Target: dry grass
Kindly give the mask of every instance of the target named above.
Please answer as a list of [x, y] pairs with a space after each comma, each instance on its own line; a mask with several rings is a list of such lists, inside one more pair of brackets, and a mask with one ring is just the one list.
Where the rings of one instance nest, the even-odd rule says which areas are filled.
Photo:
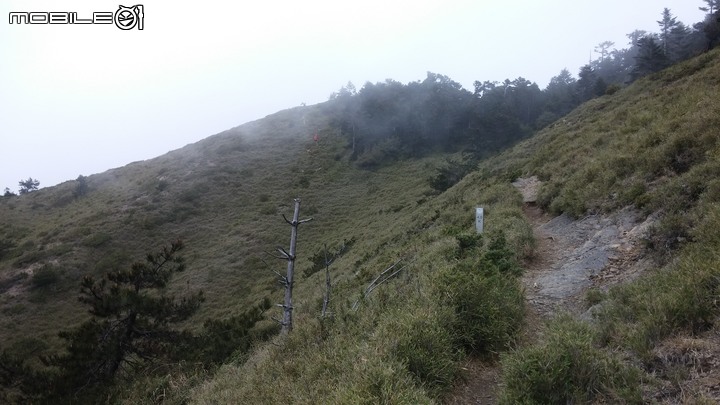
[[[588, 350], [598, 350], [604, 356], [620, 350], [627, 366], [643, 371], [642, 401], [685, 401], [703, 403], [714, 400], [712, 384], [702, 384], [703, 376], [693, 375], [694, 364], [670, 364], [664, 374], [656, 374], [656, 363], [665, 364], [662, 348], [678, 334], [716, 334], [719, 311], [716, 298], [720, 295], [720, 231], [720, 195], [716, 179], [720, 171], [720, 140], [717, 129], [720, 124], [720, 105], [717, 100], [720, 89], [719, 49], [642, 80], [618, 93], [589, 102], [533, 139], [488, 163], [488, 173], [524, 173], [537, 175], [546, 182], [540, 196], [540, 204], [554, 212], [567, 212], [576, 216], [597, 212], [606, 212], [630, 205], [661, 214], [661, 221], [645, 241], [650, 254], [657, 258], [656, 269], [632, 283], [614, 288], [606, 295], [597, 297], [602, 307], [597, 316], [596, 327], [588, 330], [584, 340]], [[559, 395], [563, 398], [589, 398], [588, 386], [581, 382], [548, 390], [543, 379], [528, 385], [527, 373], [538, 372], [536, 365], [547, 365], [577, 349], [558, 350], [549, 337], [506, 358], [506, 399], [529, 394], [542, 402]], [[612, 396], [621, 391], [631, 395], [622, 401], [638, 401], [639, 382], [628, 380], [618, 386], [616, 381], [594, 389], [598, 395], [610, 385]], [[568, 320], [557, 325], [558, 330], [572, 330], [573, 321]], [[537, 375], [551, 376], [560, 369], [551, 368]], [[683, 391], [682, 387], [693, 387], [694, 393]]]
[[[460, 244], [472, 230], [475, 206], [486, 207], [486, 233], [504, 236], [515, 261], [534, 255], [533, 228], [523, 219], [521, 195], [508, 183], [519, 175], [538, 175], [545, 183], [539, 202], [552, 211], [581, 215], [633, 205], [665, 215], [647, 243], [656, 252], [668, 252], [657, 272], [601, 297], [605, 309], [596, 329], [559, 320], [555, 336], [571, 336], [566, 345], [554, 344], [553, 336], [510, 357], [505, 385], [535, 395], [511, 377], [558, 358], [559, 367], [578, 367], [586, 379], [566, 386], [567, 391], [545, 390], [559, 398], [585, 400], [596, 398], [638, 400], [634, 363], [647, 364], [659, 356], [658, 344], [678, 333], [705, 333], [717, 320], [720, 234], [720, 150], [716, 128], [720, 127], [720, 73], [717, 50], [640, 81], [612, 95], [593, 100], [514, 149], [482, 163], [477, 170], [440, 195], [433, 195], [426, 180], [444, 156], [400, 161], [373, 171], [359, 170], [347, 160], [346, 140], [332, 128], [322, 106], [296, 108], [244, 125], [157, 158], [88, 177], [89, 193], [76, 199], [72, 182], [0, 202], [0, 340], [14, 352], [53, 349], [56, 331], [77, 323], [86, 316], [74, 299], [80, 277], [126, 265], [156, 247], [178, 237], [185, 241], [188, 270], [174, 282], [173, 289], [204, 289], [208, 300], [190, 328], [210, 317], [227, 317], [266, 297], [278, 302], [281, 292], [263, 261], [275, 246], [287, 244], [289, 230], [279, 214], [290, 214], [293, 197], [302, 197], [301, 217], [315, 217], [299, 229], [298, 274], [313, 265], [310, 259], [326, 244], [333, 247], [345, 240], [357, 241], [331, 267], [334, 285], [331, 319], [319, 320], [324, 275], [320, 271], [296, 280], [296, 331], [286, 339], [280, 337], [208, 375], [186, 366], [170, 367], [166, 378], [153, 375], [128, 384], [129, 390], [114, 394], [118, 401], [152, 403], [160, 391], [182, 403], [434, 403], [450, 386], [463, 352], [452, 330], [458, 307], [438, 298], [438, 274], [456, 275], [468, 259]], [[370, 279], [401, 258], [407, 267], [352, 309]], [[572, 350], [595, 360], [597, 371], [566, 360]], [[34, 283], [31, 273], [41, 268], [50, 276]], [[471, 256], [481, 259], [489, 247], [483, 243]], [[562, 380], [567, 368], [546, 373]], [[315, 145], [310, 136], [319, 127], [321, 142]], [[495, 294], [500, 299], [517, 294]], [[282, 261], [269, 263], [282, 269]]]
[[[204, 289], [208, 300], [197, 319], [227, 316], [268, 296], [279, 297], [272, 273], [263, 260], [280, 269], [284, 266], [264, 253], [289, 242], [289, 231], [280, 214], [291, 215], [293, 197], [302, 197], [301, 216], [316, 218], [300, 229], [298, 271], [311, 265], [308, 258], [326, 243], [332, 246], [346, 239], [357, 238], [357, 246], [347, 254], [345, 275], [362, 270], [364, 252], [376, 249], [394, 235], [386, 223], [402, 225], [428, 189], [423, 178], [416, 174], [434, 166], [434, 158], [400, 163], [395, 167], [372, 172], [356, 170], [342, 155], [345, 141], [331, 130], [321, 131], [321, 142], [315, 145], [306, 127], [327, 127], [321, 107], [310, 107], [282, 112], [267, 119], [264, 124], [250, 123], [149, 161], [139, 162], [87, 178], [88, 194], [74, 198], [74, 181], [19, 197], [0, 199], [0, 242], [4, 243], [0, 258], [0, 284], [5, 291], [0, 297], [0, 338], [7, 347], [29, 335], [52, 341], [58, 330], [76, 323], [86, 316], [74, 297], [83, 274], [98, 274], [127, 265], [154, 248], [178, 237], [185, 241], [188, 271], [175, 281], [174, 289]], [[59, 277], [41, 289], [33, 287], [31, 270], [51, 264]], [[314, 292], [314, 279], [307, 284]]]
[[[198, 329], [204, 319], [228, 317], [267, 297], [279, 303], [282, 293], [264, 260], [281, 271], [284, 265], [265, 254], [289, 240], [289, 229], [279, 214], [290, 215], [294, 196], [302, 197], [301, 216], [315, 219], [299, 227], [297, 275], [314, 265], [309, 259], [325, 246], [336, 246], [344, 240], [356, 240], [352, 247], [332, 264], [334, 320], [318, 321], [324, 283], [322, 271], [296, 279], [294, 302], [297, 329], [287, 341], [279, 341], [253, 354], [253, 373], [243, 372], [240, 382], [232, 377], [244, 363], [228, 364], [196, 394], [195, 401], [204, 402], [203, 397], [256, 402], [260, 398], [283, 398], [292, 402], [321, 402], [356, 403], [363, 400], [409, 403], [433, 402], [451, 385], [461, 353], [450, 333], [448, 309], [434, 303], [433, 273], [454, 265], [458, 233], [473, 231], [475, 205], [486, 204], [489, 232], [506, 232], [510, 248], [521, 253], [532, 246], [531, 232], [522, 220], [520, 196], [509, 184], [485, 184], [472, 177], [457, 185], [453, 191], [434, 197], [426, 179], [445, 156], [399, 161], [372, 171], [360, 170], [347, 160], [345, 139], [328, 127], [322, 106], [288, 110], [259, 122], [250, 123], [157, 158], [87, 177], [88, 194], [74, 197], [75, 181], [19, 197], [0, 200], [1, 238], [10, 246], [0, 259], [0, 277], [17, 295], [3, 294], [0, 299], [2, 347], [18, 352], [29, 346], [52, 352], [57, 346], [56, 333], [80, 322], [87, 316], [76, 302], [77, 287], [82, 275], [102, 273], [128, 264], [154, 248], [176, 238], [185, 240], [187, 269], [170, 288], [177, 290], [204, 290], [207, 301], [188, 327]], [[129, 389], [112, 394], [118, 401], [152, 402], [160, 391], [165, 398], [187, 398], [191, 386], [179, 386], [178, 380], [194, 386], [204, 376], [191, 366], [168, 366], [168, 378], [151, 374], [122, 384]], [[351, 309], [366, 284], [384, 268], [402, 258], [408, 268]], [[30, 276], [15, 276], [48, 265], [56, 275], [47, 286], [34, 288]], [[320, 128], [320, 142], [315, 144], [306, 128]], [[279, 391], [273, 381], [281, 381], [292, 393]]]

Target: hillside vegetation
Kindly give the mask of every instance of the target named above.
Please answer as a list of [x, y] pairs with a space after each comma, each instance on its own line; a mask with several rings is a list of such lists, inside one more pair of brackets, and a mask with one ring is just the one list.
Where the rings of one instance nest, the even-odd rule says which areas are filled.
[[[80, 283], [88, 275], [98, 278], [129, 267], [140, 258], [175, 239], [183, 239], [186, 270], [178, 274], [168, 288], [170, 293], [189, 295], [203, 290], [205, 301], [184, 327], [195, 334], [207, 330], [207, 321], [228, 320], [264, 301], [280, 302], [282, 294], [272, 270], [282, 271], [285, 265], [267, 254], [288, 241], [289, 229], [280, 214], [290, 215], [293, 197], [302, 197], [301, 217], [314, 217], [311, 223], [301, 226], [294, 302], [298, 340], [307, 333], [304, 328], [322, 328], [328, 335], [344, 328], [335, 325], [346, 311], [374, 324], [374, 317], [361, 297], [362, 286], [374, 278], [379, 271], [402, 259], [399, 279], [416, 280], [426, 246], [416, 238], [430, 228], [449, 236], [432, 248], [444, 253], [437, 265], [446, 266], [462, 254], [454, 245], [454, 240], [465, 240], [464, 250], [473, 251], [483, 243], [472, 235], [466, 223], [473, 213], [443, 213], [442, 203], [429, 205], [436, 193], [428, 184], [428, 177], [446, 156], [430, 154], [425, 157], [397, 160], [371, 171], [358, 169], [349, 156], [347, 139], [332, 124], [325, 105], [290, 110], [238, 127], [158, 158], [65, 183], [58, 186], [0, 200], [2, 288], [2, 347], [10, 357], [2, 357], [2, 379], [12, 387], [33, 386], [39, 380], [35, 376], [18, 383], [16, 359], [38, 368], [66, 343], [57, 335], [84, 322], [90, 315], [77, 299]], [[110, 398], [121, 399], [130, 394], [128, 401], [151, 400], [168, 384], [181, 390], [166, 395], [175, 401], [188, 395], [191, 385], [177, 382], [201, 378], [213, 369], [212, 365], [179, 362], [159, 367], [150, 362], [147, 368], [127, 370], [118, 377]], [[518, 319], [503, 320], [497, 313], [498, 329], [490, 332], [494, 343], [477, 342], [473, 335], [461, 338], [429, 321], [428, 327], [436, 329], [450, 345], [438, 390], [451, 381], [460, 346], [486, 351], [508, 346], [508, 339], [520, 329]], [[514, 292], [513, 311], [521, 309], [521, 296], [513, 277], [518, 273], [514, 251], [528, 251], [533, 240], [525, 228], [508, 238], [512, 251], [499, 233], [491, 246], [508, 263], [498, 263], [498, 270], [512, 275], [491, 281], [488, 287]], [[338, 256], [332, 266], [333, 290], [332, 317], [321, 325], [317, 320], [324, 277], [315, 264], [325, 245]], [[515, 207], [502, 214], [509, 222], [522, 224], [518, 200], [508, 185], [490, 192], [498, 198], [514, 200]], [[279, 316], [271, 308], [255, 332], [259, 337], [276, 328], [270, 316]], [[384, 284], [369, 300], [388, 298]], [[87, 401], [98, 393], [85, 390], [74, 393]], [[443, 312], [434, 312], [434, 320], [449, 319]], [[385, 359], [376, 358], [380, 371], [385, 372]], [[5, 400], [22, 400], [12, 390]], [[412, 387], [413, 379], [396, 375]], [[460, 305], [448, 298], [447, 309]], [[246, 357], [240, 350], [234, 358], [240, 361]], [[439, 301], [441, 292], [427, 290]], [[502, 229], [500, 221], [488, 229]], [[400, 357], [387, 364], [402, 364]], [[440, 230], [435, 224], [438, 220], [445, 224]], [[357, 301], [360, 309], [348, 309]], [[489, 283], [480, 277], [475, 283]], [[317, 130], [319, 142], [312, 140]]]
[[[668, 339], [694, 339], [717, 331], [720, 262], [720, 150], [717, 130], [720, 126], [720, 56], [717, 49], [640, 80], [619, 91], [592, 100], [511, 149], [482, 162], [456, 184], [441, 193], [428, 182], [448, 156], [435, 148], [389, 156], [358, 155], [352, 150], [348, 122], [338, 122], [335, 103], [291, 109], [230, 130], [152, 160], [139, 162], [79, 181], [0, 200], [0, 341], [13, 356], [29, 359], [58, 350], [62, 344], [56, 333], [87, 320], [88, 314], [76, 298], [82, 277], [121, 269], [173, 239], [183, 239], [186, 269], [168, 287], [174, 293], [204, 292], [206, 300], [184, 327], [198, 333], [207, 319], [228, 319], [265, 300], [280, 303], [282, 292], [271, 269], [282, 270], [285, 264], [266, 254], [289, 240], [289, 228], [280, 215], [290, 215], [293, 197], [302, 198], [301, 217], [314, 217], [299, 229], [294, 331], [230, 355], [219, 368], [181, 361], [122, 374], [104, 396], [109, 402], [276, 403], [440, 403], [459, 376], [461, 362], [469, 357], [503, 365], [503, 402], [639, 402], [674, 398], [711, 402], [713, 393], [683, 391], [698, 364], [684, 357], [693, 347], [675, 356], [659, 356]], [[553, 214], [609, 213], [630, 205], [660, 216], [660, 222], [647, 237], [646, 249], [657, 261], [654, 268], [638, 280], [595, 297], [600, 306], [592, 323], [562, 315], [548, 324], [535, 342], [523, 338], [525, 303], [520, 282], [523, 265], [534, 257], [536, 243], [518, 191], [509, 183], [518, 177], [534, 175], [543, 181], [539, 204]], [[325, 246], [338, 254], [330, 268], [333, 285], [329, 316], [320, 318], [325, 275], [316, 264]], [[393, 263], [400, 272], [367, 294], [366, 286]], [[474, 234], [474, 207], [485, 207], [485, 234]], [[271, 307], [258, 328], [272, 332], [280, 310]]]
[[[625, 206], [632, 206], [661, 217], [645, 238], [646, 249], [656, 258], [655, 266], [638, 280], [593, 297], [593, 303], [599, 303], [592, 326], [583, 326], [571, 318], [549, 324], [545, 340], [534, 346], [522, 348], [504, 359], [506, 402], [588, 400], [602, 398], [612, 401], [643, 402], [653, 401], [713, 403], [720, 397], [716, 389], [698, 382], [717, 377], [717, 331], [720, 266], [718, 251], [718, 226], [720, 155], [718, 132], [720, 113], [717, 94], [720, 89], [720, 68], [718, 52], [714, 51], [641, 80], [614, 96], [591, 101], [530, 141], [488, 163], [493, 173], [533, 173], [546, 182], [540, 194], [540, 204], [553, 213], [567, 212], [575, 216], [616, 211]], [[602, 359], [589, 369], [577, 358], [568, 357], [570, 353]]]
[[[518, 342], [518, 321], [523, 318], [515, 298], [517, 263], [533, 255], [532, 233], [522, 215], [520, 195], [508, 184], [518, 176], [538, 175], [543, 182], [540, 204], [551, 212], [581, 216], [591, 212], [608, 213], [630, 205], [661, 216], [660, 222], [646, 238], [647, 253], [657, 258], [655, 267], [638, 280], [602, 294], [594, 322], [588, 324], [564, 315], [552, 321], [537, 342], [521, 344], [502, 358], [504, 390], [500, 400], [507, 403], [595, 402], [636, 402], [679, 399], [710, 402], [718, 397], [711, 391], [682, 391], [713, 362], [704, 357], [699, 367], [688, 350], [712, 343], [700, 339], [715, 335], [720, 264], [718, 254], [718, 153], [720, 62], [717, 50], [646, 78], [617, 93], [591, 101], [531, 139], [483, 163], [454, 187], [417, 208], [414, 213], [428, 222], [422, 228], [394, 229], [399, 236], [370, 261], [378, 272], [400, 256], [411, 262], [403, 276], [381, 288], [355, 312], [350, 304], [354, 299], [336, 298], [334, 321], [320, 321], [313, 312], [304, 313], [302, 325], [290, 338], [258, 349], [246, 363], [228, 364], [191, 396], [197, 403], [236, 402], [430, 403], [441, 399], [465, 354], [492, 357]], [[471, 242], [472, 212], [476, 205], [486, 206], [488, 234]], [[337, 296], [348, 297], [368, 280], [360, 278], [338, 289]], [[689, 341], [668, 357], [667, 340], [678, 339]], [[505, 235], [507, 249], [498, 248], [498, 235]], [[335, 265], [340, 273], [346, 265], [339, 260]]]
[[[359, 171], [342, 159], [344, 143], [332, 129], [320, 132], [321, 140], [315, 144], [308, 126], [328, 128], [320, 108], [309, 107], [279, 113], [259, 123], [250, 123], [152, 160], [137, 163], [86, 178], [87, 192], [76, 196], [77, 181], [71, 181], [52, 188], [0, 200], [2, 224], [0, 263], [3, 269], [3, 310], [8, 316], [2, 318], [3, 341], [10, 345], [25, 334], [50, 340], [58, 327], [83, 317], [74, 297], [83, 274], [99, 274], [125, 266], [174, 239], [182, 239], [187, 247], [185, 251], [188, 271], [175, 281], [179, 288], [203, 289], [209, 294], [201, 312], [221, 315], [258, 301], [276, 291], [273, 272], [263, 262], [276, 245], [285, 245], [289, 237], [289, 229], [280, 214], [291, 215], [293, 198], [302, 197], [302, 215], [314, 217], [316, 221], [301, 230], [301, 256], [298, 264], [300, 272], [312, 266], [308, 258], [326, 244], [333, 248], [353, 239], [357, 250], [364, 251], [369, 236], [381, 237], [384, 226], [381, 222], [367, 222], [368, 215], [380, 216], [394, 223], [397, 217], [422, 201], [429, 188], [415, 173], [434, 167], [434, 158], [401, 162], [391, 170]], [[45, 282], [37, 280], [37, 274], [51, 274]], [[351, 252], [354, 261], [364, 261]], [[271, 261], [271, 265], [282, 268], [281, 264]]]

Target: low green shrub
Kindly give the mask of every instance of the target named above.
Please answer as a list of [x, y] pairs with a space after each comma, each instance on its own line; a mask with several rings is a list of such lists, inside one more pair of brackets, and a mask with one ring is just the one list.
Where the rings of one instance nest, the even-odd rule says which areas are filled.
[[356, 163], [359, 167], [364, 169], [373, 170], [388, 164], [400, 157], [402, 148], [402, 143], [398, 137], [390, 137], [378, 142], [368, 150], [358, 156]]
[[462, 258], [474, 251], [478, 248], [482, 247], [483, 243], [483, 239], [482, 234], [478, 234], [477, 232], [465, 232], [455, 235], [455, 237], [458, 243], [458, 257]]
[[[382, 360], [378, 358], [369, 358], [355, 364], [352, 371], [356, 376], [348, 381], [343, 381], [338, 388], [327, 401], [327, 403], [368, 405], [381, 404], [432, 404], [433, 402], [421, 388], [416, 385], [411, 375], [397, 371], [405, 366], [397, 362]], [[297, 402], [309, 403], [308, 400]]]
[[626, 205], [634, 204], [637, 208], [642, 208], [649, 202], [649, 198], [647, 194], [647, 186], [644, 180], [634, 180], [620, 190], [619, 198], [622, 203]]
[[579, 193], [578, 188], [569, 185], [561, 191], [558, 196], [553, 199], [549, 207], [550, 211], [556, 214], [566, 213], [575, 218], [581, 217], [587, 209], [585, 197]]
[[100, 247], [105, 244], [112, 239], [112, 236], [104, 232], [98, 232], [90, 235], [84, 238], [82, 242], [83, 246], [91, 248], [96, 248]]
[[590, 402], [611, 403], [642, 403], [640, 388], [639, 370], [624, 364], [618, 356], [607, 350], [596, 347], [593, 343], [594, 334], [589, 325], [568, 316], [558, 318], [548, 325], [546, 335], [541, 343], [523, 348], [502, 357], [502, 363], [504, 387], [500, 399], [501, 404], [519, 404], [586, 403]]
[[477, 166], [477, 162], [473, 160], [456, 161], [449, 159], [447, 159], [444, 165], [436, 169], [435, 173], [427, 179], [429, 184], [436, 192], [443, 192], [459, 182], [464, 177], [469, 173]]
[[31, 283], [34, 288], [41, 288], [49, 286], [56, 283], [60, 280], [60, 276], [58, 271], [56, 267], [50, 264], [46, 264], [34, 271], [34, 272], [31, 278]]
[[720, 258], [711, 254], [697, 252], [691, 253], [687, 252], [676, 262], [658, 272], [643, 278], [642, 281], [622, 286], [611, 290], [609, 297], [611, 305], [607, 305], [598, 315], [602, 339], [621, 345], [634, 351], [642, 358], [646, 358], [656, 343], [675, 332], [686, 329], [692, 332], [699, 332], [707, 329], [712, 325], [718, 313], [717, 299], [720, 294]]
[[518, 276], [522, 275], [522, 268], [519, 264], [516, 258], [516, 253], [512, 250], [507, 241], [504, 233], [491, 233], [486, 252], [481, 257], [479, 263], [479, 267], [489, 274], [496, 273], [507, 275]]
[[623, 88], [618, 84], [617, 83], [613, 83], [606, 87], [605, 94], [608, 95], [612, 95], [616, 93]]
[[511, 275], [501, 273], [498, 269], [476, 267], [484, 261], [473, 261], [468, 259], [440, 271], [435, 285], [437, 296], [441, 303], [452, 310], [453, 315], [450, 327], [458, 347], [472, 353], [486, 354], [496, 352], [510, 347], [522, 327], [524, 316], [524, 297], [518, 281]]
[[450, 387], [457, 373], [458, 350], [454, 347], [450, 329], [444, 326], [448, 314], [441, 314], [428, 308], [424, 308], [414, 312], [407, 312], [397, 313], [391, 316], [392, 322], [387, 323], [382, 330], [384, 338], [390, 342], [391, 347], [389, 351], [391, 357], [399, 361], [406, 366], [408, 370], [431, 395], [437, 396]]
[[598, 304], [599, 304], [607, 298], [607, 294], [601, 290], [597, 288], [591, 288], [586, 291], [585, 297], [585, 308], [588, 309]]
[[[562, 189], [563, 185], [558, 182], [554, 181], [546, 181], [540, 188], [537, 199], [537, 204], [544, 209], [549, 210], [553, 201], [558, 195]], [[553, 211], [553, 213], [559, 213], [554, 211]]]
[[[203, 326], [203, 333], [195, 341], [195, 345], [192, 349], [199, 350], [198, 359], [207, 364], [221, 364], [232, 355], [241, 355], [250, 350], [255, 343], [266, 340], [279, 332], [279, 326], [271, 323], [271, 327], [259, 328], [255, 326], [265, 318], [264, 312], [272, 306], [269, 299], [265, 298], [263, 302], [237, 315], [224, 319], [207, 319]], [[185, 359], [188, 353], [184, 353]]]
[[683, 243], [689, 239], [691, 223], [685, 214], [681, 214], [671, 213], [666, 215], [661, 219], [660, 223], [650, 228], [647, 236], [645, 240], [647, 247], [659, 253], [660, 257], [667, 258], [683, 244]]
[[6, 239], [0, 239], [0, 260], [4, 259], [6, 256], [10, 256], [10, 253], [12, 249], [16, 246], [14, 241]]

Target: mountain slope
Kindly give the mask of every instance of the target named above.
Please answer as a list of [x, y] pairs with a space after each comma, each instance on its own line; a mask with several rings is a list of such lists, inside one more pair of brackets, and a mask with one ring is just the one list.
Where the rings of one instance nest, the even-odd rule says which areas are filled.
[[[716, 50], [644, 79], [615, 94], [590, 101], [533, 138], [485, 162], [453, 188], [418, 209], [418, 213], [438, 211], [432, 225], [406, 241], [406, 246], [422, 246], [415, 255], [413, 275], [395, 285], [387, 286], [390, 296], [373, 303], [371, 321], [360, 315], [329, 332], [323, 332], [322, 326], [309, 326], [276, 348], [269, 346], [259, 350], [247, 365], [228, 365], [193, 397], [196, 402], [260, 400], [303, 402], [326, 400], [350, 403], [361, 398], [368, 401], [431, 402], [437, 387], [421, 377], [415, 382], [431, 396], [419, 395], [404, 378], [403, 368], [417, 377], [413, 364], [422, 363], [422, 349], [394, 364], [386, 350], [397, 350], [408, 337], [402, 333], [385, 334], [388, 318], [401, 325], [422, 319], [434, 325], [442, 325], [442, 307], [417, 309], [417, 304], [432, 305], [432, 291], [439, 281], [434, 274], [459, 271], [448, 251], [464, 244], [455, 229], [470, 230], [473, 206], [484, 205], [487, 209], [486, 226], [504, 231], [516, 251], [526, 249], [518, 258], [533, 256], [528, 226], [520, 213], [521, 196], [508, 185], [515, 177], [537, 175], [544, 182], [538, 203], [551, 212], [583, 216], [589, 213], [610, 213], [630, 205], [661, 218], [646, 236], [647, 255], [658, 261], [643, 277], [628, 285], [595, 294], [594, 302], [601, 302], [595, 322], [588, 326], [565, 316], [552, 321], [536, 343], [523, 346], [505, 361], [503, 401], [613, 401], [686, 400], [710, 401], [716, 396], [701, 389], [685, 394], [680, 387], [692, 385], [692, 376], [708, 374], [701, 367], [718, 352], [697, 352], [690, 363], [677, 362], [663, 355], [680, 356], [692, 347], [713, 347], [714, 343], [702, 340], [702, 336], [714, 336], [718, 309], [713, 300], [718, 294], [718, 249], [718, 194], [720, 105], [716, 102], [720, 89], [720, 58]], [[577, 351], [596, 360], [591, 370], [579, 368], [582, 364], [555, 363]], [[694, 336], [685, 347], [667, 346], [677, 333]], [[419, 326], [415, 332], [423, 336], [435, 336]], [[418, 347], [439, 342], [427, 337]], [[551, 380], [533, 380], [527, 375], [544, 376]], [[357, 346], [361, 348], [344, 353], [340, 348]], [[376, 359], [384, 360], [385, 368], [371, 363]], [[331, 377], [318, 370], [331, 366]], [[272, 391], [273, 381], [286, 389]], [[532, 368], [544, 363], [555, 369]], [[402, 302], [389, 298], [402, 295]], [[589, 376], [587, 381], [573, 376]]]
[[[312, 266], [308, 259], [326, 244], [332, 249], [350, 239], [356, 241], [357, 250], [363, 251], [372, 235], [373, 244], [382, 242], [384, 222], [366, 220], [370, 216], [397, 223], [397, 217], [417, 205], [429, 189], [423, 177], [415, 174], [435, 165], [434, 158], [402, 162], [393, 168], [359, 172], [343, 156], [346, 141], [328, 126], [322, 106], [286, 110], [258, 122], [246, 124], [165, 155], [86, 178], [88, 192], [76, 197], [77, 180], [17, 197], [0, 199], [0, 284], [2, 288], [2, 340], [7, 347], [29, 335], [52, 342], [57, 331], [86, 317], [75, 298], [79, 282], [84, 274], [101, 274], [110, 270], [125, 267], [148, 252], [177, 238], [185, 240], [188, 271], [175, 281], [175, 289], [204, 289], [208, 299], [199, 318], [226, 316], [267, 297], [280, 296], [273, 275], [263, 260], [280, 270], [284, 266], [266, 254], [289, 240], [289, 229], [280, 214], [291, 215], [293, 198], [302, 197], [301, 216], [316, 219], [300, 230], [298, 272]], [[313, 142], [314, 128], [322, 128], [318, 143]], [[50, 281], [45, 284], [35, 274], [45, 274]], [[349, 255], [362, 262], [351, 250]]]
[[[616, 95], [591, 101], [531, 140], [489, 162], [488, 170], [496, 175], [536, 175], [545, 182], [540, 192], [538, 203], [553, 213], [565, 212], [583, 219], [579, 223], [609, 214], [626, 212], [625, 207], [639, 208], [652, 226], [642, 235], [640, 255], [656, 260], [641, 266], [650, 268], [636, 281], [610, 289], [604, 288], [591, 290], [586, 297], [586, 308], [592, 307], [593, 321], [589, 329], [570, 318], [549, 323], [541, 341], [518, 351], [504, 360], [504, 400], [509, 403], [527, 401], [576, 401], [599, 400], [638, 402], [718, 401], [720, 396], [710, 381], [717, 380], [717, 369], [710, 365], [720, 354], [717, 337], [719, 257], [717, 212], [720, 199], [717, 177], [720, 172], [720, 144], [717, 129], [720, 122], [720, 108], [716, 100], [720, 90], [720, 67], [716, 50], [639, 81]], [[577, 357], [587, 354], [604, 360], [589, 369], [581, 364], [564, 364], [568, 351], [578, 351]], [[606, 380], [598, 387], [604, 373], [623, 375], [632, 383]], [[571, 380], [571, 387], [543, 393], [543, 386], [560, 386]], [[541, 380], [526, 377], [539, 372], [545, 374]], [[613, 230], [600, 228], [596, 235], [604, 235]], [[599, 272], [613, 271], [611, 264]], [[538, 363], [545, 365], [542, 372], [537, 367]], [[624, 371], [615, 367], [623, 363]]]
[[[208, 300], [189, 328], [198, 328], [204, 319], [235, 314], [267, 297], [279, 303], [281, 294], [271, 269], [285, 266], [265, 253], [287, 243], [289, 229], [279, 214], [290, 215], [292, 198], [302, 197], [301, 216], [315, 219], [300, 227], [294, 332], [257, 347], [250, 355], [239, 353], [218, 370], [197, 372], [178, 363], [163, 375], [138, 376], [117, 386], [111, 397], [117, 402], [155, 402], [159, 391], [168, 402], [290, 403], [431, 403], [441, 400], [458, 375], [461, 360], [473, 355], [493, 364], [499, 353], [521, 344], [513, 354], [503, 357], [505, 398], [510, 403], [517, 393], [542, 391], [542, 383], [515, 377], [528, 370], [542, 376], [557, 370], [532, 369], [579, 348], [599, 360], [601, 388], [578, 381], [564, 391], [552, 389], [563, 400], [637, 400], [641, 394], [635, 375], [672, 370], [656, 366], [656, 348], [676, 334], [715, 331], [717, 285], [720, 214], [720, 151], [718, 147], [720, 59], [716, 50], [641, 80], [614, 94], [592, 100], [530, 139], [485, 162], [455, 186], [436, 196], [425, 181], [442, 162], [442, 155], [396, 161], [371, 171], [358, 169], [349, 161], [348, 140], [332, 123], [334, 118], [324, 105], [292, 109], [241, 126], [160, 157], [86, 178], [88, 191], [78, 193], [78, 181], [0, 201], [0, 323], [3, 346], [24, 353], [54, 349], [56, 330], [78, 323], [87, 316], [74, 298], [81, 277], [123, 267], [176, 237], [185, 240], [188, 271], [173, 282], [172, 291], [204, 289]], [[547, 212], [581, 217], [590, 213], [611, 213], [630, 205], [661, 219], [646, 240], [648, 254], [658, 262], [640, 281], [598, 295], [602, 310], [591, 327], [560, 317], [535, 344], [522, 343], [524, 306], [519, 266], [535, 256], [533, 230], [523, 214], [523, 200], [510, 181], [535, 174], [543, 183], [538, 202]], [[325, 277], [312, 266], [325, 244], [332, 250], [350, 246], [332, 263], [332, 317], [318, 318]], [[367, 294], [368, 283], [396, 262], [399, 273]], [[474, 207], [485, 207], [487, 229], [483, 236], [474, 235]], [[628, 376], [624, 386], [607, 375]]]

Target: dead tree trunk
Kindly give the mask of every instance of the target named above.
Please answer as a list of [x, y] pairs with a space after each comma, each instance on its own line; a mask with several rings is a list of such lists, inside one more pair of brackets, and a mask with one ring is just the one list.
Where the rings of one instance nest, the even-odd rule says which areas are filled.
[[282, 258], [288, 261], [286, 278], [284, 276], [285, 292], [284, 303], [280, 305], [283, 309], [283, 318], [281, 322], [281, 332], [285, 334], [289, 333], [293, 329], [292, 314], [293, 309], [292, 300], [292, 294], [294, 279], [294, 266], [296, 254], [297, 231], [299, 224], [309, 222], [313, 218], [299, 221], [300, 198], [294, 198], [295, 204], [293, 218], [291, 222], [283, 215], [284, 220], [292, 226], [289, 252], [280, 247], [278, 249]]

